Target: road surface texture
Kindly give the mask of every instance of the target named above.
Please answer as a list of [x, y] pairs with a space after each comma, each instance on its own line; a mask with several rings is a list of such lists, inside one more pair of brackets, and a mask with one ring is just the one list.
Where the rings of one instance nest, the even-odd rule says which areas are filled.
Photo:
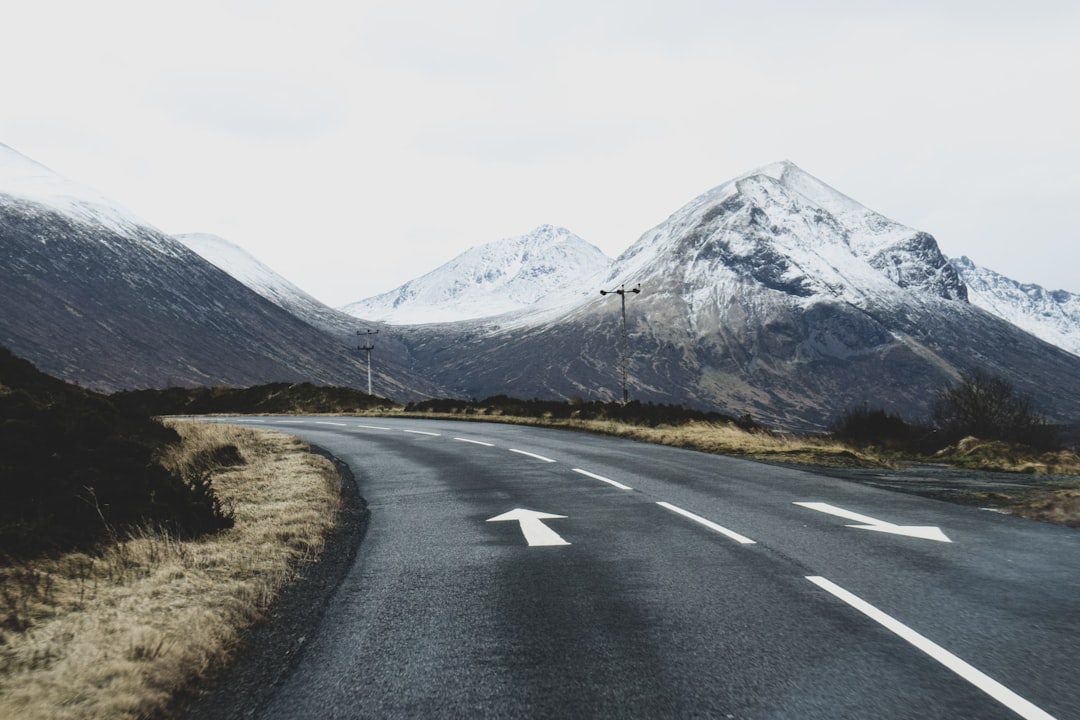
[[228, 419], [291, 433], [330, 452], [350, 467], [369, 510], [366, 536], [284, 673], [231, 714], [268, 720], [320, 718], [1080, 718], [1080, 532], [768, 464], [564, 431], [498, 424], [363, 418], [265, 418]]

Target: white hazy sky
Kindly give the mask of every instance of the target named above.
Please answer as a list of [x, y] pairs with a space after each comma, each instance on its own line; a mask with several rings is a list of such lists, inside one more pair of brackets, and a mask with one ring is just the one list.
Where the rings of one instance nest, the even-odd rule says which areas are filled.
[[391, 289], [478, 244], [522, 234], [543, 222], [565, 226], [614, 257], [694, 196], [756, 167], [786, 159], [864, 204], [902, 223], [934, 234], [947, 255], [964, 255], [1018, 280], [1080, 292], [1080, 3], [1070, 0], [767, 1], [683, 0], [472, 0], [405, 2], [298, 0], [9, 0], [2, 11], [0, 141], [74, 180], [92, 186], [168, 233], [211, 232], [231, 240], [321, 300], [336, 306]]

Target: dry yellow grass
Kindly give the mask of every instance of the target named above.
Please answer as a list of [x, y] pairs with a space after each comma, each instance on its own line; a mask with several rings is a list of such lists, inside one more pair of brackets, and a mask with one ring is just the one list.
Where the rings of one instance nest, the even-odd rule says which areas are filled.
[[1035, 492], [1010, 507], [1010, 511], [1017, 515], [1031, 519], [1063, 525], [1080, 529], [1080, 483], [1073, 483], [1068, 486], [1056, 488], [1046, 488], [1039, 492]]
[[1080, 457], [1074, 450], [1064, 450], [1049, 452], [1037, 452], [1025, 446], [998, 441], [986, 441], [973, 437], [968, 437], [960, 441], [957, 445], [946, 448], [936, 454], [935, 458], [973, 469], [1034, 474], [1065, 475], [1080, 475]]
[[223, 425], [178, 422], [173, 425], [184, 438], [184, 448], [166, 460], [181, 465], [202, 450], [230, 444], [237, 445], [246, 464], [215, 471], [213, 485], [223, 503], [235, 511], [235, 528], [202, 539], [183, 541], [150, 530], [94, 554], [77, 553], [0, 569], [0, 718], [65, 720], [143, 718], [159, 713], [177, 690], [189, 685], [230, 655], [242, 630], [255, 622], [298, 568], [320, 554], [325, 533], [334, 524], [341, 504], [339, 475], [329, 460], [310, 454], [304, 444], [290, 436]]

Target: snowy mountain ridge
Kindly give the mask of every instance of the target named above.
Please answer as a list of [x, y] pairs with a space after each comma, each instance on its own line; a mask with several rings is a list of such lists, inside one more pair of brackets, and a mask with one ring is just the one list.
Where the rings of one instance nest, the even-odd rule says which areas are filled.
[[62, 177], [43, 165], [0, 142], [0, 204], [8, 204], [20, 200], [47, 207], [86, 224], [105, 227], [121, 235], [130, 236], [138, 232], [140, 228], [154, 229], [151, 225], [95, 190]]
[[397, 324], [428, 324], [480, 319], [545, 307], [545, 297], [557, 304], [564, 301], [565, 294], [577, 292], [585, 280], [604, 270], [612, 262], [601, 251], [565, 228], [542, 225], [527, 234], [481, 245], [466, 251], [442, 266], [392, 291], [344, 306], [341, 310], [355, 316]]
[[970, 302], [1050, 343], [1080, 356], [1080, 296], [1063, 290], [1052, 291], [1035, 284], [1020, 283], [989, 269], [978, 266], [967, 256], [950, 260], [968, 288], [968, 296]]

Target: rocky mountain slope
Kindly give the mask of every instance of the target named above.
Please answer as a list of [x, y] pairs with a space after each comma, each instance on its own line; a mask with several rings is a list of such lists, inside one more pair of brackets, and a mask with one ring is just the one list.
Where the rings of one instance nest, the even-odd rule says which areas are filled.
[[1080, 356], [1080, 295], [1060, 290], [1052, 291], [1035, 284], [1020, 283], [989, 269], [980, 267], [966, 256], [950, 261], [967, 287], [969, 299], [971, 303], [1027, 331], [1043, 340]]
[[[348, 344], [270, 302], [173, 239], [94, 192], [62, 178], [4, 145], [0, 149], [0, 342], [51, 375], [103, 391], [172, 385], [248, 385], [276, 381], [307, 381], [357, 386], [366, 381], [362, 356]], [[396, 387], [383, 389], [381, 394], [414, 393], [419, 380], [400, 367], [394, 374]]]
[[492, 317], [515, 311], [534, 311], [553, 302], [563, 302], [566, 294], [575, 292], [612, 262], [601, 251], [564, 228], [542, 225], [526, 235], [490, 243], [470, 249], [439, 268], [392, 291], [347, 305], [342, 309], [351, 315], [398, 324], [444, 323]]

